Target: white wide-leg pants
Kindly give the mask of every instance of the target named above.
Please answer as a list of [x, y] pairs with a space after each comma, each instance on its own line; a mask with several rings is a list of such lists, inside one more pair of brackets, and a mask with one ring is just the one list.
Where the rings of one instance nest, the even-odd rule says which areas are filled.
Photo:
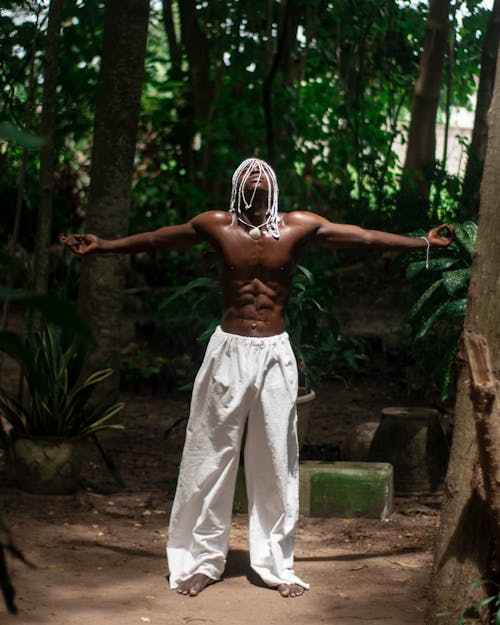
[[298, 515], [298, 452], [296, 428], [297, 368], [287, 333], [265, 338], [246, 337], [227, 333], [218, 328], [210, 339], [204, 360], [195, 380], [185, 443], [170, 521], [167, 549], [171, 589], [199, 572], [215, 580], [220, 579], [224, 570], [228, 548], [235, 483], [244, 428], [248, 423], [244, 453], [249, 515], [250, 564], [265, 583], [274, 586], [284, 583], [296, 583], [308, 588], [293, 572], [294, 533]]

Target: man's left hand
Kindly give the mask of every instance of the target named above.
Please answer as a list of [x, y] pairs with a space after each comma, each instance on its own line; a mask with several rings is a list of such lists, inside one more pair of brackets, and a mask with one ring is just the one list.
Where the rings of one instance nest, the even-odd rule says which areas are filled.
[[453, 225], [444, 224], [430, 230], [426, 235], [426, 237], [429, 241], [431, 247], [448, 247], [452, 243], [455, 238], [455, 230]]

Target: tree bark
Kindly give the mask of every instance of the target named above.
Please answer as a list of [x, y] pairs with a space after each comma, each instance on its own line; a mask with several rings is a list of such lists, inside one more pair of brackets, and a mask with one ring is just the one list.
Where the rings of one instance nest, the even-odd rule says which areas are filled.
[[479, 191], [486, 152], [488, 130], [487, 115], [493, 92], [500, 36], [500, 0], [495, 0], [489, 22], [485, 38], [481, 62], [481, 67], [472, 137], [468, 152], [468, 157], [462, 192], [462, 200], [464, 215], [468, 218], [474, 218], [479, 208]]
[[[470, 395], [470, 377], [464, 367], [458, 382], [454, 432], [445, 490], [427, 613], [427, 624], [455, 625], [459, 616], [471, 611], [484, 596], [484, 586], [471, 588], [470, 584], [489, 577], [492, 548], [492, 530], [488, 518], [473, 415], [474, 411]], [[497, 208], [500, 191], [500, 94], [499, 66], [498, 62], [495, 87], [488, 119], [488, 142], [482, 186], [477, 243], [468, 295], [468, 302], [464, 324], [465, 330], [483, 335], [491, 351], [493, 371], [500, 370], [500, 334], [498, 330], [498, 303], [500, 299], [500, 213]], [[436, 614], [443, 611], [452, 613], [450, 617], [438, 618]]]
[[35, 238], [33, 287], [37, 293], [46, 293], [48, 289], [51, 233], [54, 180], [54, 142], [56, 113], [58, 56], [63, 5], [63, 0], [50, 0], [47, 33], [43, 65], [44, 69], [44, 79], [42, 101], [41, 132], [44, 142], [40, 154], [39, 191], [39, 196], [36, 233]]
[[430, 0], [423, 50], [413, 98], [407, 150], [402, 181], [402, 189], [416, 193], [427, 201], [429, 196], [429, 185], [426, 174], [426, 170], [435, 158], [436, 135], [435, 137], [436, 118], [442, 81], [443, 68], [447, 45], [447, 40], [449, 25], [450, 0]]
[[500, 556], [500, 400], [500, 383], [495, 377], [492, 367], [490, 353], [487, 342], [482, 335], [466, 331], [464, 337], [466, 353], [471, 375], [471, 398], [474, 408], [474, 418], [479, 450], [479, 459], [482, 471], [487, 505], [491, 524], [496, 556]]
[[[104, 238], [117, 238], [125, 235], [128, 229], [132, 176], [142, 88], [149, 12], [149, 0], [108, 0], [105, 13], [103, 47], [98, 96], [94, 126], [89, 203], [86, 216], [86, 230]], [[122, 304], [124, 281], [125, 257], [116, 255], [97, 255], [83, 258], [79, 292], [79, 304], [93, 331], [98, 345], [89, 357], [89, 366], [93, 368], [105, 364], [118, 371], [121, 342], [122, 314]], [[118, 392], [118, 373], [109, 379], [110, 384], [105, 391]]]

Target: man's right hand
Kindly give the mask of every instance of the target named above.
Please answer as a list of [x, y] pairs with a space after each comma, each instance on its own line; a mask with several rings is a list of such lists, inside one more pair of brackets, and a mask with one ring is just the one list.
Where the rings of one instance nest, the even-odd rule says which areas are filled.
[[71, 251], [80, 256], [82, 256], [97, 252], [99, 245], [99, 240], [95, 235], [89, 234], [76, 234], [68, 237], [61, 235], [61, 242], [71, 249]]

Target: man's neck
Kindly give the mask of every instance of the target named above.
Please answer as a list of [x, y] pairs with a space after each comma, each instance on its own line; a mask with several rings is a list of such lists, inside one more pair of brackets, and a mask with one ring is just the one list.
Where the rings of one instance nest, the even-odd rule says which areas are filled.
[[260, 200], [259, 198], [255, 197], [251, 207], [242, 214], [243, 217], [251, 223], [256, 226], [260, 225], [266, 221], [267, 205], [267, 201]]

